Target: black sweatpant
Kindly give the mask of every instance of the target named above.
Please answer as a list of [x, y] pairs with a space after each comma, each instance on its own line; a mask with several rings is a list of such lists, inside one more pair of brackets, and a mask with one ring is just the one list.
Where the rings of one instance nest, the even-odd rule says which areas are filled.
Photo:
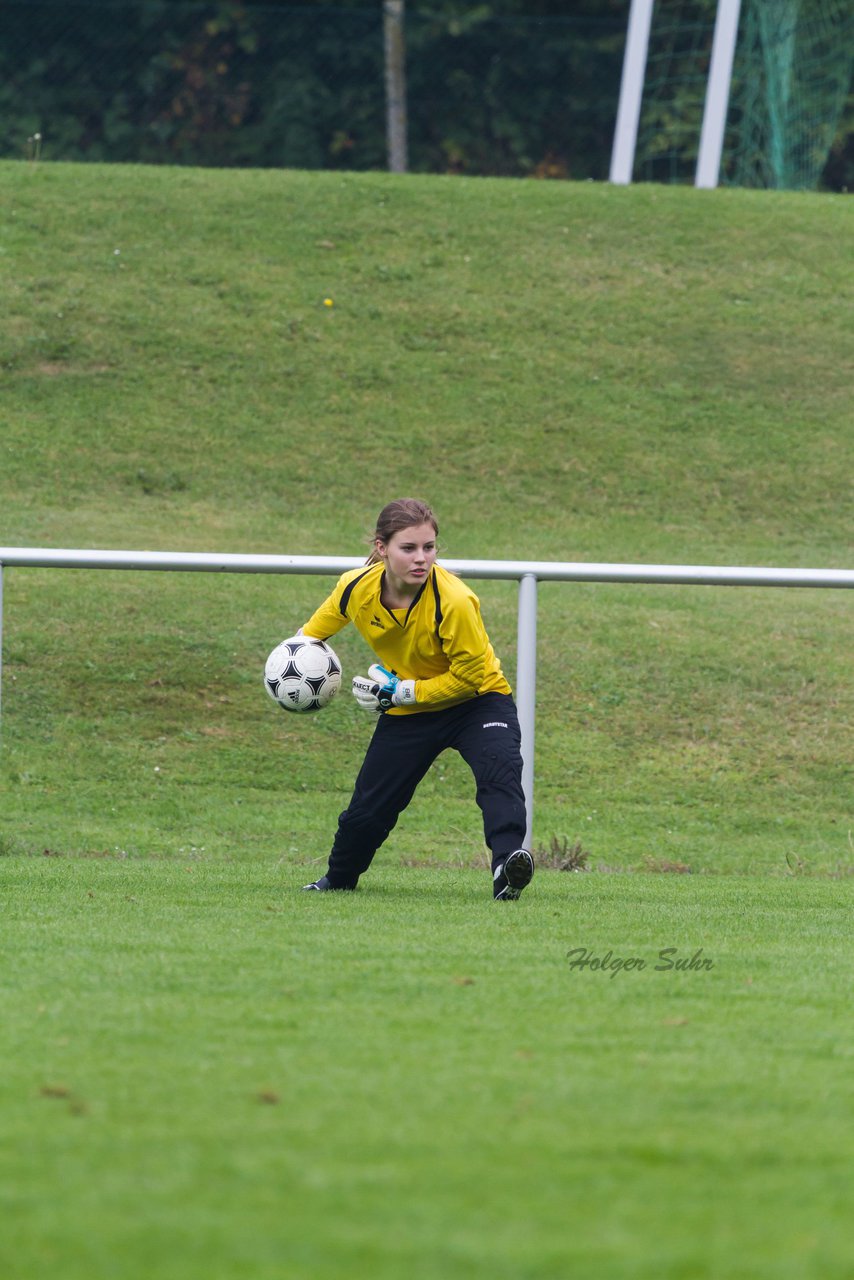
[[521, 782], [520, 732], [514, 701], [509, 694], [487, 693], [447, 709], [399, 716], [381, 715], [369, 746], [349, 804], [341, 816], [329, 860], [328, 876], [333, 887], [352, 887], [371, 863], [375, 853], [389, 835], [432, 763], [445, 749], [456, 749], [470, 766], [476, 782], [476, 800], [482, 812], [486, 844], [491, 849], [493, 869], [510, 853], [524, 844], [527, 826], [525, 800]]

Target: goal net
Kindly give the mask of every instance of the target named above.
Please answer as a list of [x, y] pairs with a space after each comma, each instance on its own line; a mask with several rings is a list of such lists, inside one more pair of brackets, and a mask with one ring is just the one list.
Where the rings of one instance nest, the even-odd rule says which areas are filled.
[[[814, 190], [819, 184], [851, 93], [854, 64], [854, 0], [742, 0], [721, 164], [720, 182], [735, 186]], [[695, 175], [715, 24], [716, 0], [656, 0], [651, 26], [634, 170], [636, 180], [692, 183]]]

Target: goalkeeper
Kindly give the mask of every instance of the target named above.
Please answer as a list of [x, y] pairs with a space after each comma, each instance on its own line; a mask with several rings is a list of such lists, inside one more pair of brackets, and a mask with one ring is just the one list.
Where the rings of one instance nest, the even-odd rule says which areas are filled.
[[304, 635], [326, 641], [351, 621], [377, 655], [366, 676], [353, 678], [353, 696], [364, 710], [378, 719], [349, 804], [340, 817], [325, 876], [304, 888], [315, 891], [352, 890], [395, 825], [432, 763], [444, 749], [455, 748], [471, 768], [491, 859], [493, 897], [499, 900], [516, 900], [535, 872], [532, 856], [525, 848], [526, 810], [521, 778], [520, 731], [513, 697], [483, 625], [478, 598], [460, 579], [436, 563], [438, 526], [431, 508], [414, 498], [390, 502], [378, 516], [371, 555], [364, 567], [343, 574], [333, 592], [302, 627]]

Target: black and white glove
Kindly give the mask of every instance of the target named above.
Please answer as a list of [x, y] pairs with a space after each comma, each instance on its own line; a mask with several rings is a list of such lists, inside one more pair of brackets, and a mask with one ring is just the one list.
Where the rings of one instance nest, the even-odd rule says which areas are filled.
[[369, 668], [367, 678], [359, 676], [353, 678], [352, 685], [353, 695], [360, 707], [369, 712], [377, 714], [385, 712], [393, 706], [410, 706], [416, 703], [414, 679], [401, 680], [395, 672], [388, 670], [380, 664], [374, 664]]

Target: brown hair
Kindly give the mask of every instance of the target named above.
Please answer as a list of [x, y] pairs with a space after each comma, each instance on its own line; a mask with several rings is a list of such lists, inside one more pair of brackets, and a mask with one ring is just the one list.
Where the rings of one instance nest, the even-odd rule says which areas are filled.
[[438, 525], [432, 509], [422, 501], [412, 498], [405, 498], [390, 502], [382, 510], [377, 519], [375, 531], [370, 540], [374, 547], [365, 564], [373, 564], [379, 562], [380, 558], [375, 545], [376, 540], [387, 543], [396, 532], [426, 523], [430, 523], [438, 537]]

